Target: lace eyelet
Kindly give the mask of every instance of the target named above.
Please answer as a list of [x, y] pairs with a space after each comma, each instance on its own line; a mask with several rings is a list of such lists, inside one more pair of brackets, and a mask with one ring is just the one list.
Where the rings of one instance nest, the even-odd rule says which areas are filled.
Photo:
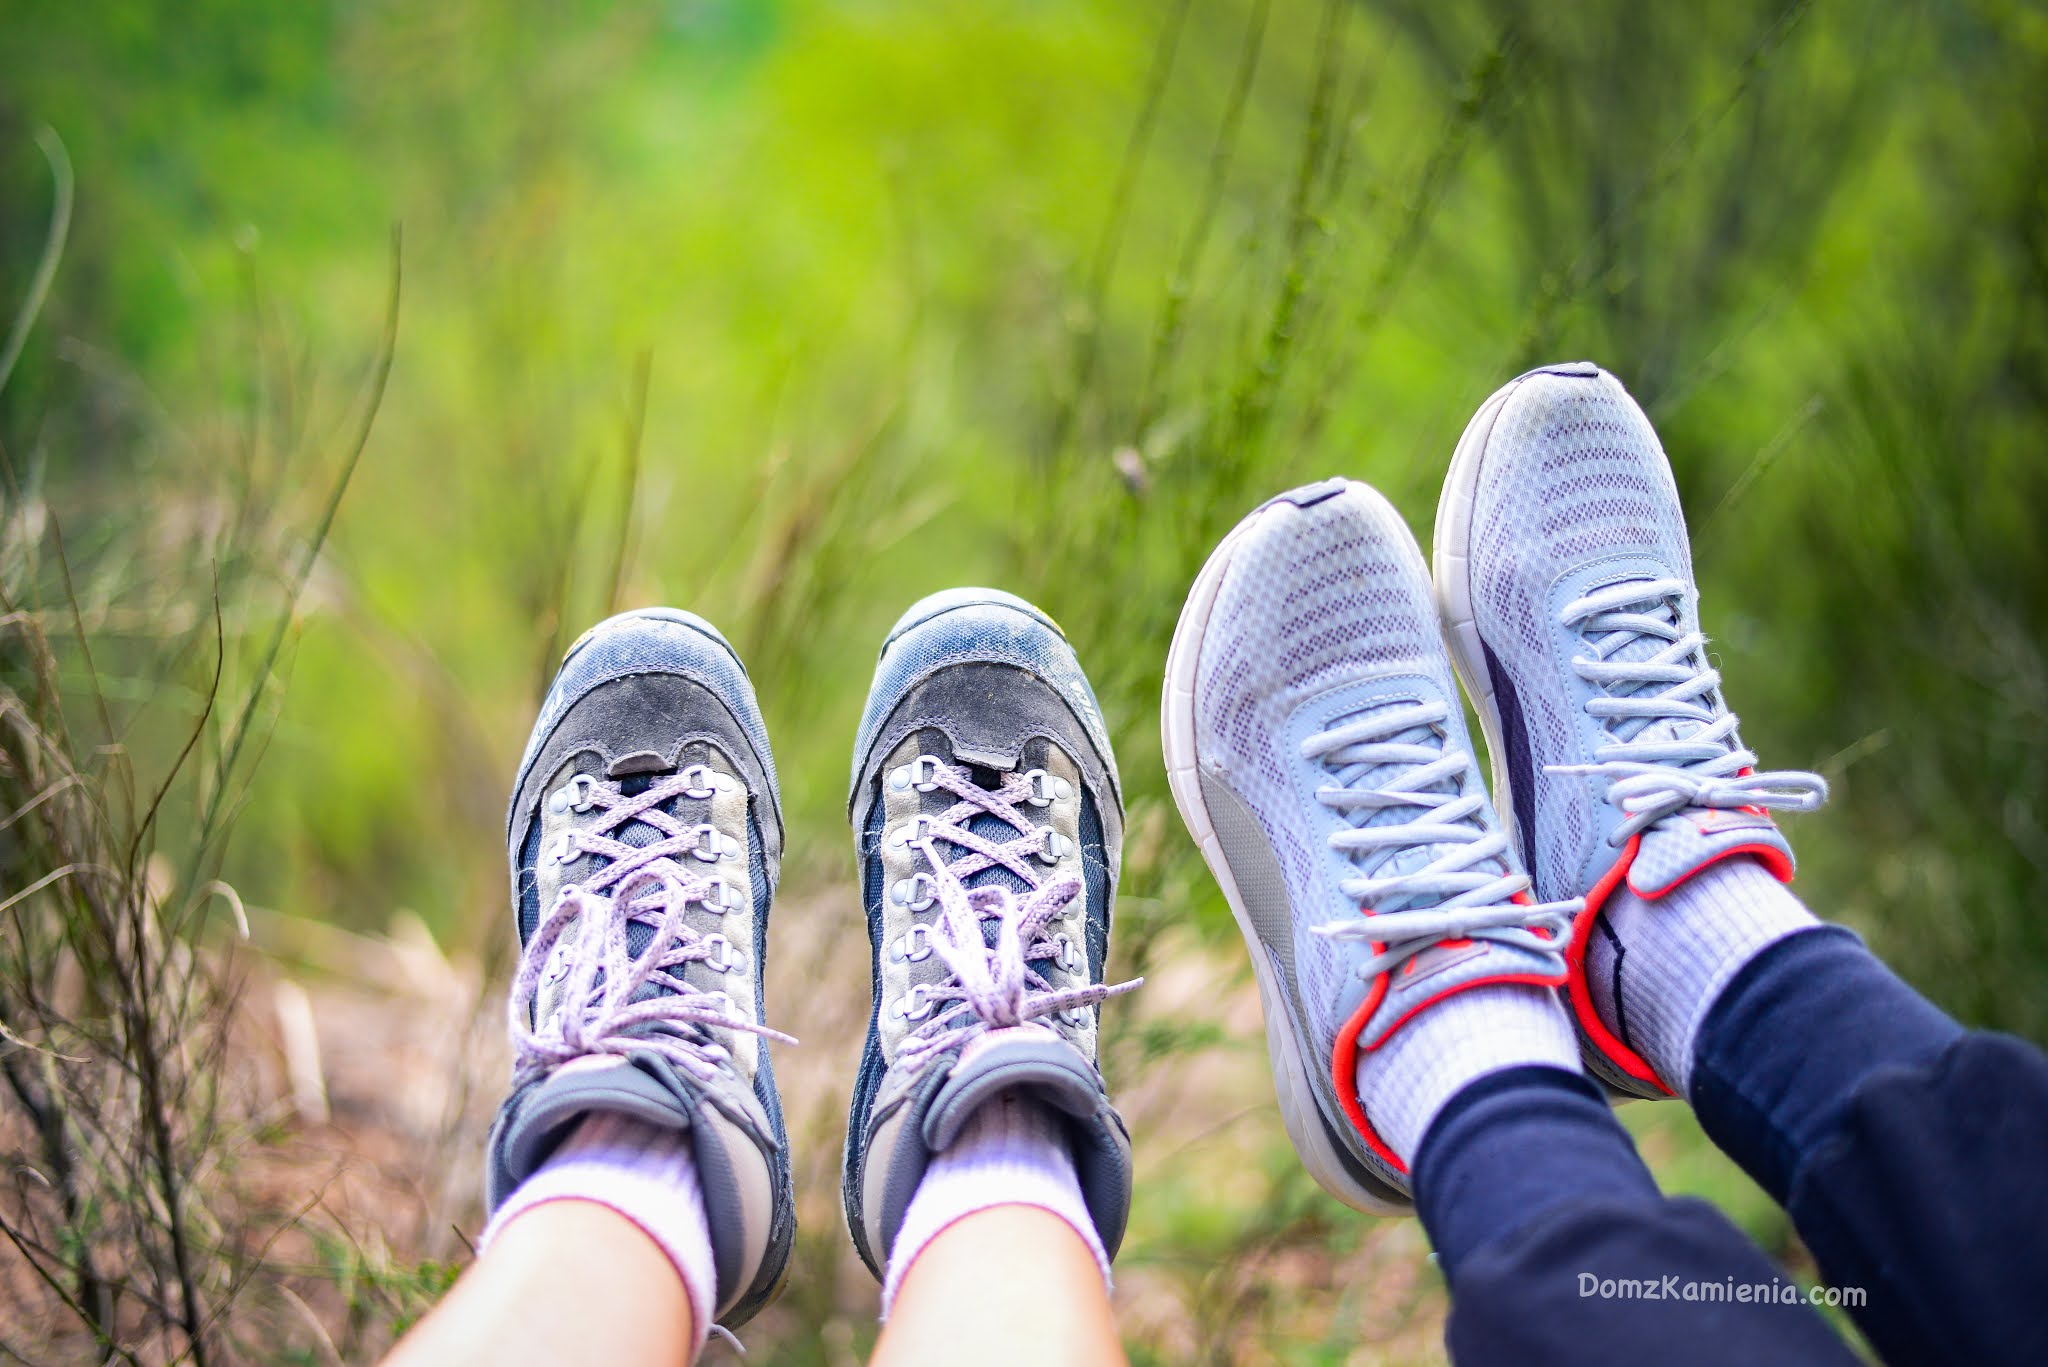
[[891, 946], [891, 958], [897, 962], [920, 962], [931, 957], [933, 950], [930, 943], [930, 926], [924, 922], [914, 925]]
[[1054, 800], [1063, 800], [1073, 793], [1072, 784], [1064, 778], [1053, 776], [1043, 769], [1035, 769], [1025, 774], [1025, 780], [1031, 791], [1025, 800], [1032, 806], [1042, 808], [1049, 806]]
[[580, 855], [580, 851], [576, 848], [575, 833], [571, 831], [564, 831], [550, 851], [550, 856], [556, 865], [566, 865], [575, 861]]
[[693, 857], [707, 863], [738, 857], [739, 845], [735, 838], [722, 834], [713, 826], [706, 824], [693, 828], [691, 834], [696, 843], [686, 851]]
[[1080, 958], [1078, 947], [1069, 935], [1063, 933], [1056, 937], [1055, 942], [1059, 949], [1056, 961], [1061, 969], [1072, 972], [1079, 968]]
[[739, 889], [722, 877], [714, 877], [705, 891], [698, 899], [701, 905], [708, 911], [717, 915], [723, 915], [738, 908], [743, 903]]
[[729, 939], [721, 933], [714, 933], [705, 937], [703, 942], [708, 950], [715, 946], [719, 952], [717, 957], [706, 956], [705, 962], [711, 969], [722, 974], [730, 973], [737, 965], [737, 955]]
[[713, 798], [717, 793], [725, 790], [733, 781], [704, 764], [695, 764], [683, 770], [680, 777], [686, 784], [683, 795], [694, 800], [705, 800]]
[[594, 804], [594, 793], [598, 784], [592, 776], [580, 773], [572, 776], [566, 784], [549, 795], [548, 804], [549, 811], [559, 816], [572, 811], [579, 813], [588, 811]]
[[889, 786], [900, 792], [914, 788], [921, 792], [932, 792], [937, 786], [936, 778], [941, 766], [938, 758], [928, 755], [920, 755], [912, 762], [892, 770], [888, 778]]
[[893, 903], [914, 913], [920, 912], [930, 907], [936, 901], [936, 882], [929, 874], [919, 873], [909, 878], [899, 880], [892, 886], [890, 897]]
[[1042, 829], [1044, 833], [1040, 849], [1035, 852], [1038, 859], [1049, 865], [1057, 865], [1073, 847], [1073, 842], [1049, 826]]
[[906, 1021], [921, 1020], [930, 1015], [933, 1008], [933, 1004], [925, 987], [921, 984], [911, 987], [897, 1004], [895, 1012], [899, 1018]]
[[933, 824], [932, 818], [920, 814], [904, 825], [891, 832], [886, 839], [887, 844], [894, 848], [909, 849], [919, 842], [929, 838]]

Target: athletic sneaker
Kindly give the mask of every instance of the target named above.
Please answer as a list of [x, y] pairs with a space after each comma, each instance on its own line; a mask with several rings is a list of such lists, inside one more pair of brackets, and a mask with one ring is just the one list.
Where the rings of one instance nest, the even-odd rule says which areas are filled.
[[[1493, 757], [1495, 793], [1542, 897], [1586, 899], [1571, 936], [1569, 994], [1589, 1068], [1626, 1096], [1669, 1095], [1654, 1069], [1604, 1023], [1586, 981], [1586, 951], [1607, 899], [1620, 884], [1653, 900], [1712, 862], [1747, 854], [1789, 882], [1794, 860], [1766, 809], [1812, 810], [1825, 798], [1825, 783], [1810, 772], [1756, 772], [1757, 757], [1743, 746], [1702, 636], [1688, 538], [1670, 466], [1648, 419], [1616, 379], [1588, 362], [1532, 370], [1496, 392], [1473, 417], [1455, 451], [1436, 522], [1435, 576], [1440, 607], [1458, 671], [1477, 707]], [[1616, 953], [1613, 989], [1618, 1018], [1626, 1020]]]
[[772, 756], [751, 685], [733, 649], [711, 625], [686, 612], [654, 608], [613, 617], [573, 645], [544, 702], [520, 767], [507, 821], [513, 895], [522, 955], [510, 1002], [514, 1082], [491, 1133], [486, 1198], [494, 1211], [588, 1112], [615, 1111], [684, 1136], [696, 1165], [714, 1254], [717, 1321], [729, 1329], [745, 1322], [780, 1290], [794, 1238], [794, 1207], [786, 1135], [765, 1039], [792, 1040], [764, 1026], [763, 973], [767, 922], [782, 853], [783, 829]]
[[1360, 1210], [1401, 1213], [1411, 1206], [1407, 1167], [1376, 1129], [1357, 1088], [1358, 1061], [1443, 999], [1489, 983], [1561, 985], [1568, 906], [1535, 906], [1482, 787], [1435, 616], [1422, 554], [1396, 510], [1366, 485], [1335, 479], [1282, 494], [1250, 513], [1214, 551], [1195, 582], [1172, 640], [1163, 710], [1164, 747], [1174, 799], [1247, 938], [1264, 1009], [1279, 1106], [1295, 1148], [1326, 1191]]
[[927, 597], [900, 618], [883, 647], [855, 745], [850, 806], [872, 950], [874, 1010], [853, 1096], [844, 1169], [844, 1202], [854, 1243], [879, 1279], [914, 1192], [934, 1154], [948, 1147], [976, 1106], [999, 1091], [1020, 1089], [1060, 1115], [1089, 1212], [1105, 1250], [1113, 1258], [1124, 1230], [1131, 1192], [1130, 1138], [1097, 1070], [1098, 1003], [1136, 983], [1106, 988], [1102, 980], [1124, 827], [1118, 776], [1098, 705], [1069, 645], [1051, 619], [1020, 599], [988, 589], [959, 589]]

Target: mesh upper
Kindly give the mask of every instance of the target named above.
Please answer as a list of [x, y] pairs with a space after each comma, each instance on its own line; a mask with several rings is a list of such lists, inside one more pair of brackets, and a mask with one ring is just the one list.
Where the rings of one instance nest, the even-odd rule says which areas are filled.
[[1308, 931], [1312, 926], [1356, 915], [1356, 904], [1341, 896], [1325, 866], [1327, 810], [1303, 801], [1302, 794], [1328, 780], [1320, 767], [1290, 750], [1289, 720], [1305, 700], [1366, 675], [1420, 674], [1431, 679], [1455, 708], [1458, 693], [1448, 671], [1420, 551], [1396, 510], [1365, 486], [1350, 483], [1337, 495], [1304, 508], [1279, 500], [1234, 538], [1229, 565], [1202, 636], [1193, 696], [1197, 750], [1205, 767], [1219, 771], [1253, 810], [1278, 859], [1295, 913], [1295, 965], [1303, 997], [1319, 1047], [1326, 1054], [1341, 1023], [1329, 1009], [1345, 991], [1353, 949]]
[[[1599, 724], [1579, 706], [1588, 690], [1569, 669], [1570, 635], [1554, 619], [1565, 600], [1605, 581], [1640, 576], [1647, 565], [1659, 576], [1692, 581], [1688, 538], [1668, 460], [1646, 416], [1614, 376], [1587, 368], [1584, 374], [1537, 372], [1520, 380], [1499, 411], [1482, 456], [1472, 508], [1470, 581], [1475, 624], [1525, 717], [1534, 774], [1546, 765], [1585, 762], [1600, 739]], [[1581, 893], [1589, 855], [1611, 858], [1600, 837], [1618, 819], [1603, 799], [1604, 779], [1542, 780], [1535, 781], [1536, 830], [1520, 832], [1540, 898], [1561, 898]], [[1587, 569], [1609, 560], [1630, 570], [1603, 578]]]

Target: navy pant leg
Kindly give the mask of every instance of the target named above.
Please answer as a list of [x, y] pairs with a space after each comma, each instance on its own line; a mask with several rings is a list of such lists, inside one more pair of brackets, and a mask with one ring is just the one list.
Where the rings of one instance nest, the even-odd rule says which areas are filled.
[[1453, 1296], [1446, 1345], [1459, 1367], [1630, 1364], [1682, 1367], [1710, 1364], [1851, 1364], [1855, 1359], [1783, 1274], [1724, 1217], [1702, 1202], [1664, 1198], [1599, 1089], [1581, 1075], [1531, 1066], [1487, 1075], [1459, 1093], [1429, 1127], [1413, 1166], [1418, 1212], [1436, 1248]]
[[1705, 1131], [1784, 1205], [1830, 1284], [1863, 1300], [1846, 1306], [1886, 1363], [2048, 1364], [2048, 1323], [2042, 1302], [2048, 1290], [2048, 1058], [2014, 1038], [1965, 1032], [1897, 979], [1847, 931], [1831, 928], [1799, 934], [1773, 945], [1740, 972], [1707, 1015], [1696, 1050], [1692, 1098]]

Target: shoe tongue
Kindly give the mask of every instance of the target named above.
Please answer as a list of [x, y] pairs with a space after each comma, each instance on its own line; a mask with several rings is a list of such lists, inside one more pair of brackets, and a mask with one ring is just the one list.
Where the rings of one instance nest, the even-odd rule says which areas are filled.
[[1394, 970], [1388, 977], [1388, 989], [1357, 1037], [1362, 1048], [1374, 1048], [1424, 1014], [1423, 1007], [1461, 992], [1502, 982], [1560, 984], [1566, 980], [1562, 963], [1555, 951], [1546, 952], [1490, 939], [1450, 940], [1431, 947]]
[[[927, 731], [922, 742], [922, 752], [978, 777], [984, 786], [1001, 787], [1011, 776], [1010, 772], [989, 770], [961, 764], [955, 757], [950, 741], [942, 731]], [[969, 891], [987, 887], [1001, 888], [1020, 898], [1032, 892], [1031, 884], [1010, 870], [998, 864], [962, 878], [962, 886]], [[965, 830], [995, 845], [1018, 839], [1021, 833], [1002, 819], [988, 813], [979, 813], [966, 820]], [[941, 816], [961, 801], [954, 793], [941, 789], [923, 795], [922, 814], [933, 817]], [[993, 948], [998, 923], [988, 919], [981, 924], [985, 942]], [[966, 851], [940, 843], [941, 850], [954, 856], [954, 862], [969, 857]]]
[[966, 1045], [926, 1112], [922, 1122], [924, 1141], [936, 1152], [949, 1146], [974, 1110], [993, 1096], [1009, 1091], [1020, 1091], [1054, 1110], [1083, 1119], [1096, 1113], [1100, 1093], [1092, 1067], [1072, 1045], [1042, 1023], [1028, 1022], [1018, 1026], [986, 1030]]
[[1738, 854], [1754, 854], [1782, 879], [1790, 879], [1794, 862], [1789, 844], [1768, 815], [1749, 810], [1693, 808], [1669, 816], [1644, 831], [1626, 878], [1631, 891], [1644, 898], [1655, 899], [1709, 865]]
[[[1619, 739], [1633, 743], [1686, 741], [1707, 724], [1688, 718], [1619, 718], [1612, 721], [1608, 730]], [[1667, 649], [1671, 642], [1656, 636], [1638, 633], [1605, 659], [1615, 663], [1637, 663], [1651, 659]], [[1677, 612], [1669, 599], [1651, 600], [1647, 598], [1624, 609], [1681, 626]], [[1615, 685], [1608, 690], [1612, 696], [1632, 696], [1655, 693], [1669, 686], [1661, 683]]]
[[[671, 777], [678, 767], [703, 760], [702, 747], [697, 745], [678, 758], [676, 767], [655, 768], [643, 765], [619, 777], [607, 777], [600, 771], [593, 772], [592, 777], [627, 797], [635, 796]], [[609, 833], [609, 837], [632, 849], [645, 849], [664, 838], [664, 832], [643, 820], [636, 818], [623, 822]], [[647, 951], [658, 927], [643, 920], [634, 920], [627, 925], [627, 949], [630, 956], [637, 958]], [[679, 821], [684, 818], [680, 808], [685, 799], [678, 795], [659, 805], [655, 810]], [[635, 1001], [672, 994], [674, 990], [649, 983], [636, 990]], [[601, 869], [613, 861], [592, 856], [594, 868]], [[649, 888], [642, 882], [635, 892], [635, 897], [645, 895]]]

